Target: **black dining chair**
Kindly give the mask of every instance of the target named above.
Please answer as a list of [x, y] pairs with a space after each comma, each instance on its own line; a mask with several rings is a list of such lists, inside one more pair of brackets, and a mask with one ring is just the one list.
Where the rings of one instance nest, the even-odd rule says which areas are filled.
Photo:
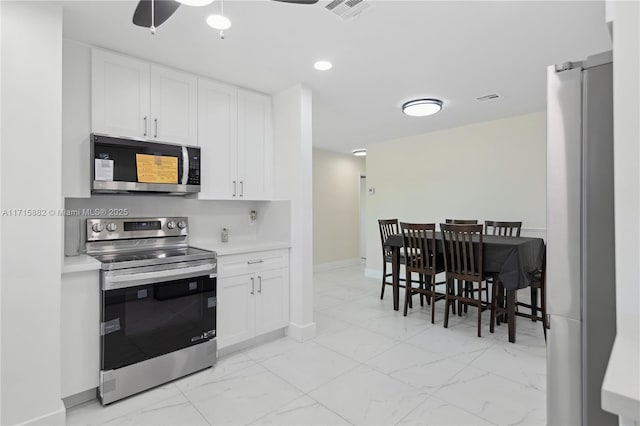
[[474, 219], [470, 220], [458, 219], [445, 219], [445, 223], [448, 224], [477, 224], [478, 222], [478, 220]]
[[[440, 224], [444, 255], [445, 272], [447, 284], [444, 327], [448, 328], [449, 310], [450, 304], [458, 302], [458, 316], [462, 313], [461, 306], [475, 306], [478, 310], [478, 324], [477, 335], [481, 338], [481, 312], [491, 306], [482, 300], [482, 292], [488, 293], [489, 289], [488, 285], [484, 286], [485, 278], [483, 271], [483, 244], [482, 235], [483, 225], [473, 224], [462, 225], [454, 224]], [[469, 287], [477, 283], [478, 287], [469, 292]], [[472, 297], [477, 292], [477, 298]]]
[[[392, 272], [387, 273], [387, 264], [392, 262], [392, 250], [384, 245], [390, 235], [400, 234], [399, 230], [398, 219], [378, 219], [383, 259], [383, 264], [382, 283], [380, 300], [382, 300], [384, 296], [385, 285], [393, 285], [393, 283], [386, 280], [394, 275]], [[400, 259], [401, 264], [405, 263], [403, 255]], [[405, 278], [400, 278], [399, 281], [405, 281]], [[400, 285], [400, 287], [404, 287], [404, 285]]]
[[493, 221], [485, 220], [485, 235], [492, 235], [505, 236], [520, 237], [520, 233], [522, 225], [522, 221]]
[[[431, 322], [435, 323], [435, 302], [445, 298], [445, 294], [436, 292], [436, 285], [441, 283], [436, 283], [436, 274], [444, 272], [444, 268], [442, 256], [437, 254], [435, 234], [436, 224], [422, 224], [399, 223], [403, 236], [406, 279], [405, 291], [404, 316], [407, 316], [408, 309], [413, 295], [420, 294], [420, 303], [423, 307], [423, 297], [426, 296], [428, 302], [431, 306]], [[417, 281], [412, 277], [417, 273]], [[418, 283], [418, 288], [412, 285]]]
[[[516, 292], [516, 311], [514, 315], [531, 319], [533, 321], [541, 321], [546, 342], [547, 335], [546, 330], [550, 327], [547, 320], [546, 299], [546, 245], [544, 249], [541, 268], [535, 272], [529, 285], [530, 291], [530, 303], [518, 302]], [[505, 321], [507, 313], [507, 309], [499, 299], [504, 293], [502, 282], [496, 281], [492, 297], [492, 313], [491, 318], [490, 331], [494, 333], [494, 324], [500, 324], [501, 317]], [[529, 312], [523, 312], [518, 309], [520, 307], [527, 308]], [[540, 299], [538, 299], [538, 292], [539, 290]]]

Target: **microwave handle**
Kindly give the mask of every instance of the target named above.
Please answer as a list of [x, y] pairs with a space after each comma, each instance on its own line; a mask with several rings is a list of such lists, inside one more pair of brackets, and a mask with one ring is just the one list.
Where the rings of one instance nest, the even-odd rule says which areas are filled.
[[215, 264], [207, 264], [197, 266], [172, 269], [165, 269], [156, 271], [126, 274], [111, 276], [105, 273], [102, 290], [112, 290], [173, 280], [197, 277], [207, 275], [211, 278], [215, 277]]
[[186, 146], [182, 146], [182, 158], [183, 162], [182, 175], [181, 183], [184, 185], [188, 184], [189, 166], [189, 155], [188, 150]]

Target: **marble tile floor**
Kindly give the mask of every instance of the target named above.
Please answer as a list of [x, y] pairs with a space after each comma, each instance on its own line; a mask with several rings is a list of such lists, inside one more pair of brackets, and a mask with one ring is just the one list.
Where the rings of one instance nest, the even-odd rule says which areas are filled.
[[417, 295], [407, 318], [392, 310], [391, 287], [387, 287], [384, 301], [379, 300], [380, 284], [378, 280], [365, 278], [362, 265], [314, 274], [314, 295], [317, 338], [302, 344], [286, 337], [222, 357], [214, 367], [104, 407], [95, 400], [70, 409], [67, 414], [67, 425], [125, 424], [130, 425], [234, 425], [238, 424], [321, 425], [487, 425], [544, 425], [546, 420], [545, 397], [546, 371], [545, 344], [541, 325], [522, 318], [517, 319], [517, 343], [508, 343], [506, 325], [499, 326], [494, 334], [489, 333], [489, 312], [483, 312], [482, 338], [476, 337], [476, 310], [472, 309], [463, 317], [450, 317], [449, 329], [443, 329], [443, 301], [436, 304], [436, 324], [430, 324], [430, 306], [419, 307]]

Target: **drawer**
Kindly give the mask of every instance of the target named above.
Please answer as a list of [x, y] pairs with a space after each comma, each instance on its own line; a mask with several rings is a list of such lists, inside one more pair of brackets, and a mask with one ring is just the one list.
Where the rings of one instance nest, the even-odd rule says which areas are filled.
[[228, 277], [275, 269], [285, 268], [289, 266], [288, 255], [288, 249], [280, 249], [278, 250], [271, 250], [221, 256], [218, 257], [218, 277]]

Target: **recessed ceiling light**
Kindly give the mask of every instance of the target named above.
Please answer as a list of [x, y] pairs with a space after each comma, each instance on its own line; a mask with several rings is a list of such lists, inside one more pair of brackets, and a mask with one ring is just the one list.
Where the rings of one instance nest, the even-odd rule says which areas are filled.
[[314, 67], [317, 70], [323, 71], [330, 70], [332, 67], [332, 63], [328, 61], [324, 60], [319, 61], [315, 62]]
[[402, 110], [404, 114], [411, 116], [426, 116], [434, 114], [438, 112], [442, 109], [443, 104], [441, 100], [435, 99], [425, 98], [427, 99], [418, 99], [407, 102], [402, 105]]
[[215, 14], [213, 15], [209, 15], [206, 19], [207, 24], [211, 27], [218, 30], [228, 30], [231, 26], [231, 21], [226, 16], [222, 15]]
[[190, 6], [197, 6], [195, 7], [204, 6], [211, 4], [215, 0], [177, 0], [179, 3], [184, 4]]
[[367, 153], [366, 149], [355, 149], [351, 151], [354, 156], [366, 156], [367, 154]]

